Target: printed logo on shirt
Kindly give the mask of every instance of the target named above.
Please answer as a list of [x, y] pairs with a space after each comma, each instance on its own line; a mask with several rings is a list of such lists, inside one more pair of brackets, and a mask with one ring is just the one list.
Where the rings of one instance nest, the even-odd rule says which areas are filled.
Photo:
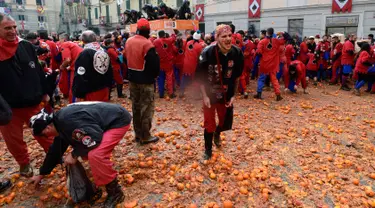
[[228, 69], [226, 73], [226, 78], [231, 78], [233, 70], [232, 69]]
[[229, 60], [228, 63], [228, 67], [233, 67], [234, 65], [234, 61], [233, 60]]
[[93, 66], [94, 64], [94, 68], [98, 73], [102, 74], [105, 74], [108, 70], [110, 62], [110, 61], [109, 57], [107, 53], [103, 51], [97, 51], [94, 56], [94, 61]]
[[87, 133], [83, 130], [79, 129], [75, 129], [72, 134], [72, 138], [76, 141], [81, 141], [84, 137], [86, 134]]
[[84, 75], [86, 71], [84, 67], [80, 66], [77, 70], [77, 73], [80, 75]]
[[88, 136], [86, 136], [82, 138], [82, 144], [83, 144], [88, 147], [91, 147], [96, 145], [96, 142], [92, 140], [92, 138]]
[[192, 50], [193, 49], [193, 45], [191, 43], [188, 47], [189, 50]]
[[34, 69], [35, 67], [35, 62], [34, 61], [30, 61], [28, 65], [30, 65], [28, 66]]

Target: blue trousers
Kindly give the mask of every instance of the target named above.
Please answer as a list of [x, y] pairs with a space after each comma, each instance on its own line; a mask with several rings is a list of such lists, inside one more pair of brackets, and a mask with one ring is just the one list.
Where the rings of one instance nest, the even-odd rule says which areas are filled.
[[295, 93], [296, 91], [294, 88], [294, 87], [296, 84], [296, 82], [291, 80], [288, 86], [288, 88], [291, 92]]
[[183, 75], [182, 78], [181, 82], [181, 86], [180, 88], [182, 95], [184, 92], [186, 87], [190, 85], [192, 82], [192, 76], [187, 75]]
[[160, 97], [164, 97], [165, 85], [165, 83], [166, 75], [164, 71], [160, 70], [159, 75], [157, 80], [158, 84], [159, 95]]
[[175, 66], [174, 67], [174, 73], [176, 81], [177, 86], [180, 86], [181, 82], [180, 75], [180, 69]]
[[265, 85], [265, 83], [267, 76], [266, 74], [260, 74], [259, 79], [258, 77], [257, 88], [257, 92], [260, 93], [261, 93]]
[[280, 79], [283, 75], [283, 73], [284, 63], [280, 63], [279, 66], [279, 71], [276, 76], [277, 80], [281, 81], [280, 80]]
[[317, 78], [319, 81], [323, 79], [324, 81], [326, 78], [326, 71], [323, 66], [323, 64], [320, 64], [319, 66], [318, 75], [317, 73]]

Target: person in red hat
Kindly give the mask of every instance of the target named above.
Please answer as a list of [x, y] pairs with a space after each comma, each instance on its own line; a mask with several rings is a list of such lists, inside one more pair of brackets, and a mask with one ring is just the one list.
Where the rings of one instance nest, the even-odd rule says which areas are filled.
[[130, 83], [130, 96], [132, 101], [133, 123], [136, 140], [138, 142], [142, 145], [158, 141], [159, 139], [151, 135], [150, 130], [152, 125], [152, 121], [154, 113], [155, 104], [154, 95], [154, 86], [155, 80], [159, 73], [160, 69], [160, 62], [159, 57], [154, 46], [149, 39], [150, 35], [150, 24], [146, 19], [142, 18], [137, 23], [137, 34], [127, 40], [125, 47], [125, 57], [127, 61], [128, 71], [128, 79]]

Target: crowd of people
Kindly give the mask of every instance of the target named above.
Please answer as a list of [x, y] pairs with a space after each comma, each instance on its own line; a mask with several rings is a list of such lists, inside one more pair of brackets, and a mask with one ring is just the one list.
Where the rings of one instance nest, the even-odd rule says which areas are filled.
[[[84, 31], [78, 40], [72, 41], [66, 32], [52, 38], [45, 33], [30, 33], [23, 40], [17, 36], [16, 22], [9, 16], [0, 14], [0, 91], [1, 126], [0, 130], [8, 149], [19, 165], [21, 176], [30, 177], [34, 175], [26, 144], [23, 140], [23, 124], [27, 123], [33, 130], [33, 135], [47, 154], [38, 174], [32, 178], [36, 185], [60, 163], [63, 156], [65, 165], [74, 164], [79, 156], [89, 161], [95, 184], [99, 186], [105, 186], [108, 194], [105, 207], [114, 207], [125, 198], [117, 179], [117, 174], [110, 159], [111, 153], [129, 129], [132, 120], [134, 128], [135, 141], [141, 145], [157, 142], [160, 138], [150, 135], [155, 105], [155, 92], [163, 99], [166, 95], [170, 98], [184, 97], [187, 86], [195, 87], [203, 100], [205, 159], [211, 159], [213, 142], [219, 149], [221, 132], [231, 129], [233, 118], [233, 105], [237, 93], [242, 94], [244, 98], [248, 98], [248, 85], [251, 80], [257, 80], [255, 99], [262, 99], [263, 88], [273, 87], [278, 101], [282, 100], [280, 82], [284, 82], [285, 90], [295, 93], [301, 83], [304, 94], [308, 85], [327, 81], [330, 85], [340, 84], [342, 90], [350, 90], [350, 80], [354, 81], [355, 94], [360, 95], [360, 89], [367, 83], [367, 92], [375, 93], [374, 45], [373, 36], [369, 35], [372, 41], [357, 43], [361, 49], [357, 54], [355, 50], [356, 36], [350, 34], [343, 44], [338, 36], [308, 37], [301, 41], [285, 32], [275, 33], [273, 28], [261, 31], [260, 37], [246, 35], [244, 31], [236, 31], [234, 25], [219, 25], [213, 33], [204, 35], [199, 31], [189, 31], [183, 34], [176, 30], [171, 35], [162, 30], [151, 34], [150, 23], [144, 18], [138, 20], [136, 34], [122, 34], [118, 31], [99, 37], [92, 31]], [[127, 96], [123, 92], [125, 82], [129, 84], [129, 97], [132, 102], [132, 116], [122, 105], [110, 104], [112, 88], [116, 89], [118, 98], [123, 99]], [[59, 110], [55, 109], [63, 99], [71, 104]], [[4, 181], [0, 187], [9, 187], [9, 182]], [[64, 154], [71, 145], [73, 151]], [[217, 113], [219, 124], [215, 120]]]

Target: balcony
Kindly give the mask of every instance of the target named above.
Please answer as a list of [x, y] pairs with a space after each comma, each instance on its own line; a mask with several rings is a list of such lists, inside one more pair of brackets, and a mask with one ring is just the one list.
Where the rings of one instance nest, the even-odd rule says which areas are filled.
[[102, 16], [101, 15], [100, 20], [99, 22], [101, 26], [108, 27], [112, 27], [112, 16]]

